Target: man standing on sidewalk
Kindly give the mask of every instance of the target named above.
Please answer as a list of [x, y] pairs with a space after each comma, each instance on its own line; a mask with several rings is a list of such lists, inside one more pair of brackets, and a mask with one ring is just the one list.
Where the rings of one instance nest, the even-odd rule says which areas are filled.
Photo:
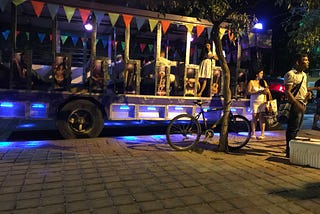
[[[289, 142], [296, 137], [299, 130], [302, 124], [303, 120], [304, 113], [306, 108], [307, 100], [310, 99], [311, 94], [308, 90], [307, 85], [307, 77], [304, 71], [309, 68], [309, 63], [308, 56], [304, 54], [296, 54], [293, 63], [294, 68], [287, 72], [284, 77], [285, 88], [285, 92], [289, 102], [292, 104], [290, 111], [289, 117], [287, 122], [286, 137], [286, 157], [289, 157], [290, 153]], [[292, 91], [296, 87], [300, 87], [298, 92], [295, 97]]]

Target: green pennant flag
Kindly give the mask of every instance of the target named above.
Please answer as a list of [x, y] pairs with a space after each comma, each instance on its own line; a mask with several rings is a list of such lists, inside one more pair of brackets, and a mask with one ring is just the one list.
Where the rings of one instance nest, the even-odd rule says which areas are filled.
[[69, 36], [63, 35], [61, 35], [61, 40], [63, 45], [65, 43], [68, 37]]
[[30, 33], [28, 32], [26, 32], [27, 39], [29, 42], [30, 38]]
[[125, 50], [125, 42], [123, 41], [121, 42], [122, 50]]
[[154, 45], [152, 44], [148, 44], [148, 47], [150, 51], [151, 53], [153, 50]]
[[68, 22], [70, 22], [74, 14], [75, 10], [75, 8], [66, 6], [63, 6], [65, 11], [65, 12]]
[[17, 6], [25, 2], [27, 0], [12, 0], [12, 3], [16, 6]]

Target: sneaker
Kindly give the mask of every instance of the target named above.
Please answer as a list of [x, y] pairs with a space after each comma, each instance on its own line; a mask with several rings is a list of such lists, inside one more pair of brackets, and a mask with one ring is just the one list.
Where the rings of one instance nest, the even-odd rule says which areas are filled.
[[256, 137], [257, 136], [253, 135], [252, 134], [251, 139], [256, 139]]
[[265, 138], [265, 137], [266, 136], [262, 135], [258, 137], [258, 140], [261, 140]]

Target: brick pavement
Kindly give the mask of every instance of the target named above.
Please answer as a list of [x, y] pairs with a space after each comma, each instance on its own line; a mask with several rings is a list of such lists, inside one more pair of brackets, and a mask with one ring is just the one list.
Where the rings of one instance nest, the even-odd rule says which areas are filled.
[[[200, 144], [195, 152], [181, 152], [173, 151], [165, 142], [165, 137], [161, 135], [154, 136], [105, 138], [49, 141], [5, 142], [0, 142], [0, 213], [139, 213], [282, 213], [320, 213], [320, 170], [312, 168], [293, 165], [284, 157], [284, 131], [267, 132], [267, 138], [263, 141], [252, 141], [244, 148], [238, 152], [229, 154], [217, 152], [215, 144]], [[318, 133], [307, 130], [301, 133], [308, 135]]]

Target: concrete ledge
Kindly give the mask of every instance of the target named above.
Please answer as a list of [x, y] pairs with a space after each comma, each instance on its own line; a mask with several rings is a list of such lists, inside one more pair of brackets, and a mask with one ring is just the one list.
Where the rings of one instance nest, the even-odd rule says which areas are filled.
[[313, 167], [318, 168], [320, 168], [320, 139], [300, 138], [298, 138], [298, 139], [290, 141], [290, 162], [294, 164]]

